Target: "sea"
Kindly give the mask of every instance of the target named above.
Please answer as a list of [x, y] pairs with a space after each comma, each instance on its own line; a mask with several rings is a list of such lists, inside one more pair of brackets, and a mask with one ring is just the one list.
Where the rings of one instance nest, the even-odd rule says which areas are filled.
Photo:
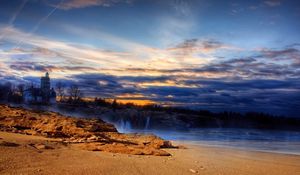
[[191, 129], [188, 131], [180, 132], [182, 131], [177, 131], [143, 130], [133, 130], [135, 129], [124, 130], [123, 131], [121, 127], [120, 131], [126, 133], [137, 133], [154, 134], [164, 139], [169, 140], [176, 141], [180, 141], [180, 143], [186, 143], [195, 145], [199, 145], [215, 147], [233, 148], [236, 149], [256, 151], [278, 153], [287, 154], [300, 155], [300, 132], [298, 131], [267, 130], [251, 129], [229, 128], [205, 128]]

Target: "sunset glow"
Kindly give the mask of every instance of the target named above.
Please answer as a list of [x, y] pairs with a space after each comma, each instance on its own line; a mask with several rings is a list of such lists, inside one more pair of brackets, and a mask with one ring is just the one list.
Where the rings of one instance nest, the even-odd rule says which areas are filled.
[[282, 1], [243, 1], [237, 0], [228, 2], [215, 0], [211, 1], [181, 0], [152, 1], [144, 0], [63, 0], [44, 1], [22, 0], [2, 0], [0, 10], [0, 78], [2, 82], [21, 82], [27, 84], [38, 83], [41, 76], [48, 71], [53, 81], [53, 87], [59, 80], [69, 84], [78, 84], [86, 97], [116, 98], [125, 103], [132, 102], [140, 104], [154, 103], [221, 111], [225, 110], [250, 111], [259, 106], [254, 110], [294, 116], [299, 113], [300, 95], [300, 44], [299, 2], [290, 0]]

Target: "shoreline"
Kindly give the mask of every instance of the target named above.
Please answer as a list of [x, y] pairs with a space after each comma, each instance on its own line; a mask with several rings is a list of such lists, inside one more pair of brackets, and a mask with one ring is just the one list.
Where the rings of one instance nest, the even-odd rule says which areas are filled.
[[[184, 145], [186, 144], [192, 146], [209, 147], [211, 147], [223, 149], [228, 149], [244, 151], [256, 152], [265, 153], [271, 153], [278, 154], [291, 155], [300, 156], [300, 151], [296, 152], [291, 152], [279, 150], [272, 150], [262, 149], [258, 149], [251, 147], [242, 147], [230, 145], [221, 145], [215, 144], [215, 145], [212, 143], [208, 143], [204, 141], [196, 141], [178, 140], [170, 140], [177, 145]], [[299, 144], [300, 146], [300, 142], [296, 142]], [[221, 140], [220, 143], [222, 142]], [[218, 142], [217, 140], [216, 142]]]
[[[51, 139], [39, 136], [26, 135], [14, 133], [0, 132], [0, 143], [9, 142], [17, 144], [19, 146], [1, 144], [0, 149], [0, 174], [63, 174], [61, 175], [70, 174], [120, 174], [129, 175], [142, 174], [146, 175], [155, 174], [198, 174], [211, 175], [215, 174], [230, 175], [236, 175], [240, 174], [247, 175], [259, 175], [263, 174], [284, 175], [288, 175], [300, 173], [300, 156], [294, 155], [271, 153], [243, 150], [228, 148], [220, 148], [211, 146], [197, 145], [187, 142], [183, 143], [186, 149], [167, 149], [172, 155], [167, 157], [142, 155], [132, 155], [116, 153], [100, 152], [89, 151], [80, 149], [75, 145], [61, 145], [56, 143], [55, 139]], [[32, 147], [31, 144], [46, 143], [51, 149], [44, 147]], [[174, 141], [175, 144], [183, 142]]]

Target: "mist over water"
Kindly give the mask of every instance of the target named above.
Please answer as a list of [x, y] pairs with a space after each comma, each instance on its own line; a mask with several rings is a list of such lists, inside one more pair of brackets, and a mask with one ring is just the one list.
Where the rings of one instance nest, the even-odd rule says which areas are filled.
[[69, 110], [64, 108], [60, 108], [53, 106], [34, 106], [22, 105], [24, 108], [58, 112], [64, 115], [68, 116], [84, 118], [99, 118], [107, 122], [114, 124], [118, 131], [122, 133], [135, 133], [154, 134], [164, 139], [169, 140], [178, 141], [182, 143], [186, 143], [198, 145], [225, 147], [268, 152], [272, 152], [292, 154], [300, 155], [300, 131], [267, 130], [251, 129], [229, 128], [207, 128], [189, 129], [184, 131], [176, 129], [176, 126], [169, 129], [151, 129], [151, 117], [147, 116], [140, 125], [144, 127], [138, 129], [130, 119], [123, 118], [119, 116], [115, 116], [110, 112], [103, 113], [99, 114], [91, 113], [84, 111]]
[[115, 124], [114, 124], [117, 128], [118, 131], [122, 133], [126, 133], [128, 131], [132, 130], [132, 129], [130, 121], [126, 121], [122, 119], [123, 120], [119, 120], [121, 121], [119, 122]]
[[145, 126], [145, 130], [148, 130], [149, 129], [150, 121], [150, 117], [148, 115]]
[[226, 128], [200, 128], [198, 129], [191, 129], [188, 131], [176, 131], [154, 130], [133, 130], [135, 129], [126, 130], [125, 133], [139, 133], [154, 134], [168, 140], [178, 141], [181, 143], [186, 143], [198, 145], [214, 146], [221, 147], [225, 147], [242, 149], [260, 151], [267, 152], [271, 152], [291, 154], [300, 155], [300, 132], [294, 131], [288, 131], [266, 130], [248, 129]]
[[153, 129], [149, 129], [150, 117], [147, 117], [144, 129], [133, 129], [131, 126], [130, 121], [122, 121], [120, 125], [116, 124], [118, 131], [124, 133], [135, 133], [154, 134], [164, 139], [169, 140], [178, 141], [182, 143], [186, 143], [198, 145], [225, 147], [242, 149], [258, 151], [291, 154], [300, 155], [300, 132], [296, 131], [263, 130], [253, 129], [224, 128], [207, 128], [191, 129], [187, 131], [165, 130]]

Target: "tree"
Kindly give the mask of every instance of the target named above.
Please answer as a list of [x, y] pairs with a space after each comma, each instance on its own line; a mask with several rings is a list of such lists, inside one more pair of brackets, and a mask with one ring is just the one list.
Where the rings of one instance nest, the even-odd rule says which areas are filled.
[[2, 84], [0, 86], [0, 100], [4, 101], [9, 99], [8, 98], [8, 97], [11, 91], [12, 85], [10, 82], [6, 82], [8, 83]]
[[111, 103], [106, 101], [106, 100], [101, 98], [95, 97], [94, 102], [95, 105], [102, 106], [110, 106], [111, 104]]
[[79, 101], [82, 95], [82, 93], [78, 86], [76, 85], [71, 85], [69, 89], [69, 96], [72, 101]]
[[117, 100], [115, 98], [112, 103], [113, 112], [114, 111], [117, 109], [118, 105]]
[[62, 101], [64, 99], [65, 93], [65, 84], [61, 83], [63, 82], [60, 82], [56, 83], [56, 88], [57, 94], [59, 98], [59, 101]]

